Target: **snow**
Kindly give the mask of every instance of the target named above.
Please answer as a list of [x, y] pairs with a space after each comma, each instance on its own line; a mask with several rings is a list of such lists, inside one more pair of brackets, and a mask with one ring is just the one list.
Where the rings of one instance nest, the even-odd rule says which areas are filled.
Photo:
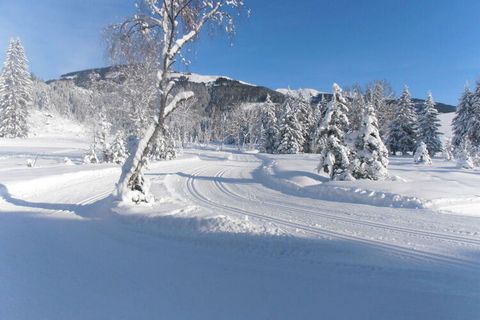
[[324, 93], [315, 89], [307, 88], [302, 88], [293, 90], [291, 89], [287, 89], [281, 88], [276, 90], [276, 91], [281, 93], [285, 95], [289, 95], [296, 98], [300, 98], [306, 101], [310, 101], [312, 98]]
[[197, 83], [210, 84], [216, 81], [220, 78], [221, 78], [233, 81], [237, 81], [245, 85], [252, 86], [257, 86], [246, 82], [237, 80], [233, 80], [232, 78], [226, 76], [208, 75], [202, 75], [194, 73], [186, 73], [172, 72], [171, 75], [172, 78], [177, 78], [184, 77], [190, 82]]
[[[385, 181], [332, 181], [314, 172], [319, 155], [272, 155], [192, 148], [184, 149], [178, 160], [153, 163], [147, 173], [157, 202], [135, 206], [118, 203], [110, 196], [120, 175], [120, 167], [112, 164], [85, 165], [80, 162], [89, 141], [79, 126], [67, 134], [55, 136], [55, 131], [19, 140], [0, 139], [0, 319], [312, 319], [476, 319], [480, 313], [480, 221], [475, 209], [480, 207], [478, 191], [480, 172], [456, 168], [454, 163], [434, 158], [432, 166], [415, 166], [411, 158], [390, 158], [389, 172], [393, 178]], [[49, 121], [60, 130], [69, 121], [55, 116]], [[36, 158], [38, 163], [32, 168], [27, 167], [25, 159]], [[65, 165], [65, 156], [75, 164]]]
[[440, 121], [441, 126], [440, 129], [441, 134], [442, 132], [441, 138], [443, 143], [445, 140], [445, 138], [452, 138], [453, 134], [452, 133], [452, 129], [451, 125], [452, 121], [455, 116], [455, 115], [454, 111], [450, 113], [440, 113], [438, 117]]

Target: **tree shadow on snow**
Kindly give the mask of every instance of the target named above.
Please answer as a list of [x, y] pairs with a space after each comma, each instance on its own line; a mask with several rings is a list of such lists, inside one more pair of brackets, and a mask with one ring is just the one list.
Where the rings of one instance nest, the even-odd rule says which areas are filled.
[[93, 197], [82, 202], [73, 204], [69, 203], [56, 203], [40, 202], [36, 202], [20, 199], [11, 195], [8, 189], [4, 184], [0, 184], [0, 198], [4, 199], [6, 202], [19, 207], [25, 207], [35, 209], [39, 209], [59, 211], [65, 211], [72, 212], [77, 215], [81, 217], [88, 218], [93, 218], [98, 214], [92, 209], [97, 209], [103, 205], [110, 196], [108, 195], [102, 199], [98, 200]]

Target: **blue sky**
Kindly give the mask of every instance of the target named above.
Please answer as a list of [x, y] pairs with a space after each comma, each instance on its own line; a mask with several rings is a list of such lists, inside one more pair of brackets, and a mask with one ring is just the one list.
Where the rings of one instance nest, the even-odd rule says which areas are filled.
[[[187, 69], [196, 73], [225, 75], [248, 82], [273, 88], [288, 87], [294, 88], [305, 87], [328, 91], [334, 81], [345, 87], [355, 83], [363, 84], [374, 79], [388, 79], [398, 94], [407, 83], [415, 97], [424, 97], [429, 89], [438, 101], [455, 104], [466, 80], [472, 84], [480, 77], [480, 18], [480, 1], [474, 0], [449, 1], [445, 0], [337, 0], [333, 1], [309, 0], [245, 0], [252, 10], [252, 16], [239, 22], [237, 35], [232, 45], [224, 35], [212, 36], [205, 34], [194, 47], [195, 53], [190, 56], [192, 63]], [[19, 36], [24, 43], [32, 72], [44, 79], [55, 78], [66, 72], [107, 65], [101, 40], [101, 30], [108, 24], [120, 21], [134, 11], [132, 0], [0, 0], [0, 50], [5, 51], [10, 36]]]

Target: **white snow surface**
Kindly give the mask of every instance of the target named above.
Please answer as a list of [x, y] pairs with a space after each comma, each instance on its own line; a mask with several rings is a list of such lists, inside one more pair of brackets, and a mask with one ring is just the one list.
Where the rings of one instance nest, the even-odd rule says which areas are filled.
[[[457, 169], [454, 164], [433, 158], [433, 166], [414, 166], [412, 158], [391, 158], [390, 174], [395, 178], [382, 182], [363, 181], [331, 182], [314, 172], [319, 155], [271, 155], [190, 148], [183, 151], [178, 160], [153, 163], [148, 173], [157, 202], [150, 205], [134, 206], [113, 202], [111, 195], [120, 174], [120, 168], [112, 165], [82, 165], [80, 159], [89, 142], [72, 133], [61, 137], [47, 136], [16, 140], [0, 139], [0, 319], [385, 319], [477, 319], [480, 313], [480, 224], [478, 194], [480, 172]], [[27, 167], [26, 159], [39, 155], [33, 168]], [[64, 157], [70, 158], [75, 165], [65, 165]]]
[[306, 101], [310, 101], [312, 98], [317, 96], [320, 94], [325, 93], [315, 89], [307, 88], [293, 89], [289, 89], [282, 88], [275, 90], [285, 95], [290, 95], [296, 98], [298, 98], [302, 99]]
[[223, 78], [228, 80], [237, 81], [243, 84], [251, 86], [257, 86], [243, 81], [235, 80], [231, 78], [226, 76], [210, 75], [202, 75], [194, 73], [188, 73], [172, 72], [171, 75], [172, 78], [176, 78], [185, 77], [191, 82], [196, 83], [200, 83], [209, 84], [214, 82], [220, 78]]

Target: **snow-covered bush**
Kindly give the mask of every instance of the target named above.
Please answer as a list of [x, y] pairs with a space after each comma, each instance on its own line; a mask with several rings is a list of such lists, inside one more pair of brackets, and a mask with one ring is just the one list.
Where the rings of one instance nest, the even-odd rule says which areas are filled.
[[373, 106], [369, 103], [364, 109], [359, 132], [355, 144], [355, 159], [353, 163], [353, 168], [352, 173], [355, 178], [360, 179], [366, 179], [377, 180], [384, 179], [388, 176], [388, 172], [387, 168], [388, 164], [388, 152], [379, 134], [378, 124]]
[[70, 158], [66, 157], [64, 159], [64, 164], [67, 165], [74, 165], [74, 164], [71, 160]]
[[332, 101], [329, 102], [326, 113], [319, 130], [319, 140], [318, 144], [321, 150], [320, 157], [320, 161], [317, 170], [322, 171], [328, 174], [332, 180], [351, 180], [353, 178], [350, 172], [350, 159], [351, 152], [349, 147], [345, 142], [345, 137], [349, 122], [346, 115], [348, 110], [346, 100], [342, 95], [342, 89], [335, 83], [333, 86], [333, 94]]
[[423, 141], [419, 143], [419, 144], [415, 151], [414, 156], [414, 163], [416, 164], [420, 164], [431, 165], [432, 163], [428, 150], [427, 146]]
[[472, 154], [472, 147], [469, 140], [464, 140], [457, 149], [456, 154], [456, 159], [457, 167], [461, 168], [470, 169], [474, 168], [474, 162], [471, 152]]

